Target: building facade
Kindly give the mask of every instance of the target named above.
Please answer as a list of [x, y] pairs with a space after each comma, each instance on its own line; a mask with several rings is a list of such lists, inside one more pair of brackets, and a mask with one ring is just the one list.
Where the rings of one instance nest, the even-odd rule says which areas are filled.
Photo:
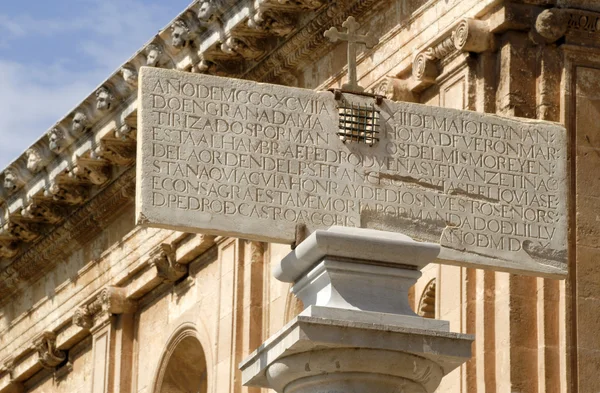
[[358, 54], [359, 83], [369, 91], [396, 100], [557, 122], [567, 127], [570, 182], [569, 211], [569, 276], [563, 281], [447, 265], [429, 265], [410, 296], [417, 314], [450, 321], [451, 331], [475, 334], [472, 360], [444, 378], [437, 392], [468, 393], [590, 393], [600, 391], [600, 226], [597, 212], [600, 205], [600, 35], [600, 3], [592, 0], [206, 0], [195, 2], [68, 114], [0, 174], [0, 393], [27, 392], [207, 392], [256, 392], [262, 389], [242, 387], [238, 363], [303, 309], [286, 285], [271, 278], [271, 267], [289, 252], [289, 246], [229, 238], [136, 227], [134, 216], [137, 106], [137, 76], [140, 66], [160, 67], [320, 90], [340, 87], [347, 77], [346, 44], [331, 44], [322, 33], [331, 26], [339, 26], [352, 14], [362, 26], [360, 32], [370, 31], [380, 38], [379, 45]]

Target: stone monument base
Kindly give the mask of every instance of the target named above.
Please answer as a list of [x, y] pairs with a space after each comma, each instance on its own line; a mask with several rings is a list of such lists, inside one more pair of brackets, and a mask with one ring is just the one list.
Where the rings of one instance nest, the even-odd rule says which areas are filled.
[[316, 314], [313, 308], [309, 307], [268, 340], [241, 364], [243, 384], [251, 386], [270, 387], [276, 391], [285, 393], [350, 392], [404, 393], [433, 392], [439, 384], [442, 377], [469, 359], [471, 355], [472, 336], [444, 331], [368, 322], [363, 312], [349, 311], [357, 314], [356, 320], [324, 318], [309, 315]]
[[294, 282], [292, 291], [302, 299], [306, 309], [266, 342], [240, 365], [244, 385], [272, 388], [279, 393], [431, 393], [438, 387], [442, 377], [468, 360], [471, 355], [472, 336], [449, 332], [449, 322], [423, 318], [415, 314], [408, 305], [408, 290], [421, 275], [419, 270], [438, 255], [440, 246], [430, 243], [421, 243], [401, 234], [364, 229], [332, 227], [327, 231], [316, 231], [280, 262], [273, 272], [279, 280]]

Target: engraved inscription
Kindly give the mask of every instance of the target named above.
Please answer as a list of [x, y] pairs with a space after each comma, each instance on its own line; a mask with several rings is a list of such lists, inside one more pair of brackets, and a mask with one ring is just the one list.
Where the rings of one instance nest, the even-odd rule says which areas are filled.
[[142, 70], [142, 104], [139, 128], [142, 135], [138, 165], [138, 220], [152, 226], [238, 236], [267, 241], [293, 242], [295, 226], [300, 223], [312, 230], [338, 225], [364, 227], [403, 232], [417, 239], [438, 242], [443, 246], [442, 259], [459, 263], [490, 265], [508, 270], [561, 276], [566, 270], [566, 150], [564, 128], [552, 123], [518, 120], [463, 111], [388, 101], [376, 106], [380, 114], [380, 131], [378, 144], [346, 144], [339, 138], [339, 106], [370, 106], [374, 104], [370, 97], [344, 94], [341, 102], [334, 100], [333, 94], [152, 68]]

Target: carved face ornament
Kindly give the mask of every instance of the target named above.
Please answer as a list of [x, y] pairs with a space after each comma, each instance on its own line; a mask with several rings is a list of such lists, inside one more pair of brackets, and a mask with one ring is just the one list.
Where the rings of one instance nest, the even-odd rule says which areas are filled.
[[137, 73], [133, 68], [129, 67], [124, 67], [122, 68], [121, 69], [121, 74], [125, 82], [131, 85], [133, 85], [137, 83], [138, 74]]
[[6, 190], [10, 191], [14, 191], [17, 187], [17, 177], [15, 173], [9, 168], [5, 170], [4, 175], [4, 180], [3, 185]]
[[84, 113], [80, 112], [75, 113], [75, 114], [73, 118], [72, 125], [72, 131], [76, 134], [83, 133], [85, 130], [87, 126], [87, 117]]
[[146, 65], [149, 66], [153, 66], [151, 67], [157, 66], [162, 52], [158, 46], [153, 44], [152, 44], [147, 47], [146, 52], [147, 57], [146, 58]]
[[184, 21], [178, 20], [173, 24], [172, 29], [172, 43], [173, 47], [177, 48], [181, 48], [185, 47], [189, 38], [189, 30]]
[[213, 16], [215, 14], [216, 8], [215, 4], [213, 4], [213, 2], [209, 0], [203, 0], [205, 1], [201, 1], [200, 7], [198, 13], [198, 19], [202, 22], [210, 22], [214, 19]]
[[56, 152], [61, 148], [62, 142], [64, 138], [64, 136], [61, 131], [57, 129], [53, 129], [49, 134], [48, 136], [49, 140], [49, 147], [51, 151]]
[[97, 100], [96, 107], [99, 110], [106, 110], [110, 109], [111, 103], [113, 98], [112, 95], [107, 88], [103, 87], [96, 92], [96, 96]]
[[42, 160], [40, 155], [39, 154], [36, 149], [32, 148], [31, 148], [26, 151], [27, 159], [27, 169], [33, 173], [37, 173], [40, 169]]

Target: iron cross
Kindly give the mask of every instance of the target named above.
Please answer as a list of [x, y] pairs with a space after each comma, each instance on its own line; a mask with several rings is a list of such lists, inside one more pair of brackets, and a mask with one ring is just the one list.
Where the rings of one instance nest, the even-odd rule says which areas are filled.
[[355, 17], [351, 16], [341, 25], [348, 30], [346, 33], [339, 32], [336, 27], [332, 27], [326, 31], [325, 30], [324, 36], [334, 43], [339, 40], [346, 41], [348, 42], [348, 82], [342, 86], [342, 90], [353, 92], [363, 92], [365, 89], [358, 85], [357, 78], [357, 71], [356, 58], [357, 44], [361, 43], [366, 45], [367, 48], [372, 48], [379, 43], [379, 40], [370, 33], [363, 35], [356, 34], [360, 25], [356, 22]]

